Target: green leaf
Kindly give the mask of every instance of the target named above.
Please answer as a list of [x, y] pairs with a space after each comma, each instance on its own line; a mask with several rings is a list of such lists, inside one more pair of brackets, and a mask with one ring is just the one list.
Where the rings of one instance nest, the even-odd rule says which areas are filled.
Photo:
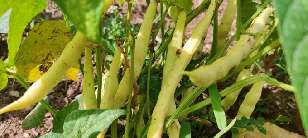
[[236, 121], [236, 122], [233, 126], [232, 131], [235, 132], [239, 132], [236, 130], [241, 129], [245, 129], [249, 131], [253, 131], [255, 127], [256, 128], [257, 128], [259, 132], [264, 133], [262, 134], [266, 134], [266, 129], [264, 127], [264, 119], [262, 118], [256, 118], [258, 119], [250, 118], [242, 117], [241, 119]]
[[0, 91], [4, 89], [4, 87], [5, 89], [8, 83], [8, 75], [5, 73], [1, 73], [0, 71]]
[[92, 136], [92, 137], [103, 129], [107, 129], [115, 119], [125, 114], [125, 111], [120, 109], [102, 110], [94, 109], [92, 110], [77, 110], [70, 113], [65, 119], [65, 121], [63, 125], [63, 133], [53, 133], [49, 134], [45, 137], [52, 138], [60, 137], [71, 138], [88, 138]]
[[[161, 81], [162, 74], [161, 70], [160, 70], [156, 68], [152, 68], [151, 70], [150, 79], [150, 94], [151, 100], [150, 98], [151, 103], [155, 103], [157, 100], [160, 90], [162, 82]], [[144, 92], [144, 95], [147, 89], [147, 82], [148, 72], [142, 72], [140, 76], [139, 83], [137, 84], [140, 84], [140, 92]]]
[[2, 90], [7, 86], [8, 82], [8, 76], [5, 71], [6, 71], [6, 68], [4, 63], [0, 58], [0, 92]]
[[295, 95], [296, 97], [297, 103], [300, 110], [301, 115], [306, 134], [308, 134], [308, 90], [308, 73], [307, 69], [308, 65], [308, 26], [307, 28], [308, 16], [304, 13], [308, 13], [308, 0], [288, 0], [282, 1], [278, 0], [274, 0], [274, 5], [277, 10], [278, 17], [280, 21], [279, 32], [285, 55], [286, 61], [287, 61], [289, 74], [291, 75], [292, 84], [296, 87], [297, 91]]
[[[47, 113], [47, 109], [40, 103], [38, 103], [35, 107], [25, 118], [22, 122], [22, 128], [27, 129], [36, 128], [34, 127], [39, 127], [41, 125], [46, 113]], [[45, 99], [43, 100], [47, 102], [48, 102], [47, 98]]]
[[181, 9], [181, 10], [185, 10], [186, 13], [189, 13], [192, 9], [193, 4], [192, 0], [176, 0], [175, 3], [175, 5]]
[[[69, 31], [69, 29], [64, 21], [58, 20], [48, 20], [43, 22], [36, 24], [33, 28], [29, 33], [27, 38], [23, 42], [19, 50], [16, 55], [15, 60], [15, 65], [17, 69], [17, 73], [23, 77], [30, 81], [35, 81], [35, 79], [40, 77], [33, 77], [38, 75], [32, 75], [36, 72], [40, 73], [39, 67], [49, 67], [61, 54], [66, 44], [70, 41], [72, 36]], [[42, 73], [47, 72], [43, 71]]]
[[220, 130], [223, 130], [226, 126], [227, 125], [226, 120], [226, 116], [224, 111], [221, 105], [221, 98], [218, 92], [216, 84], [211, 85], [208, 89], [209, 91], [209, 92], [212, 105], [213, 110], [215, 117], [217, 125]]
[[13, 2], [13, 0], [0, 0], [0, 16], [1, 16], [5, 13], [10, 9]]
[[62, 109], [63, 110], [58, 111], [54, 117], [53, 124], [53, 132], [58, 133], [62, 133], [63, 131], [63, 126], [65, 118], [72, 112], [76, 110], [78, 110], [79, 106], [79, 104], [77, 100], [74, 101], [67, 106]]
[[253, 20], [254, 18], [258, 16], [263, 9], [272, 1], [270, 0], [237, 0], [237, 19], [236, 23], [237, 29], [236, 34], [236, 38], [239, 39], [239, 37], [243, 30], [245, 30]]
[[240, 10], [239, 13], [240, 11], [240, 16], [241, 20], [240, 18], [241, 24], [242, 24], [246, 23], [250, 18], [257, 10], [258, 3], [255, 2], [255, 0], [238, 0], [239, 2], [239, 6], [242, 7], [238, 10]]
[[191, 124], [188, 122], [182, 122], [181, 125], [180, 134], [180, 138], [191, 138]]
[[[1, 4], [9, 3], [8, 5], [12, 10], [10, 16], [9, 25], [8, 40], [9, 58], [8, 56], [9, 63], [10, 65], [14, 64], [14, 59], [17, 52], [19, 48], [23, 35], [24, 30], [29, 23], [32, 19], [34, 17], [44, 9], [47, 5], [47, 4], [46, 0], [10, 0], [6, 2], [1, 2]], [[2, 11], [0, 11], [0, 14], [2, 14]]]
[[101, 14], [104, 2], [103, 0], [55, 0], [55, 1], [62, 11], [67, 17], [76, 27], [76, 28], [84, 34], [85, 34], [87, 38], [95, 42], [99, 42], [101, 35], [100, 27], [101, 21]]

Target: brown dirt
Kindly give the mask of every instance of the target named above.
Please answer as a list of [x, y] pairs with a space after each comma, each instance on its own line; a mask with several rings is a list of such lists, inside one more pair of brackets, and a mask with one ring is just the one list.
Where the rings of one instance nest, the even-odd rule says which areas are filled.
[[[44, 120], [42, 124], [39, 128], [35, 128], [27, 130], [24, 130], [21, 126], [22, 121], [29, 112], [31, 111], [32, 107], [29, 108], [24, 110], [7, 113], [3, 115], [0, 116], [0, 138], [24, 138], [40, 136], [46, 134], [48, 131], [49, 133], [52, 128], [52, 121], [53, 119], [50, 113], [47, 113]], [[50, 105], [56, 109], [60, 109], [65, 106], [72, 101], [75, 97], [77, 95], [81, 93], [80, 82], [80, 81], [76, 82], [68, 81], [62, 81], [54, 88], [54, 92], [52, 92], [49, 96], [49, 101], [51, 101]], [[16, 100], [17, 100], [18, 97], [14, 97], [9, 95], [8, 92], [12, 90], [18, 91], [20, 96], [25, 90], [20, 87], [14, 80], [10, 80], [10, 83], [8, 88], [2, 92], [0, 94], [1, 99], [0, 100], [0, 108]]]

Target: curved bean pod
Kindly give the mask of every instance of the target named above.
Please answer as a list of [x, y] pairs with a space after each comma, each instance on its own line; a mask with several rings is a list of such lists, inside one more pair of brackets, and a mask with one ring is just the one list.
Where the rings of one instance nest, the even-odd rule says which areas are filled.
[[189, 63], [193, 55], [197, 49], [201, 42], [203, 37], [205, 34], [209, 26], [215, 11], [217, 5], [216, 0], [212, 0], [210, 5], [208, 9], [207, 13], [199, 23], [193, 30], [192, 32], [192, 36], [188, 39], [180, 53], [177, 57], [172, 66], [172, 70], [169, 70], [168, 76], [163, 82], [160, 93], [159, 94], [158, 99], [153, 112], [152, 114], [151, 123], [148, 132], [147, 137], [150, 138], [157, 138], [161, 137], [162, 132], [165, 119], [168, 113], [168, 109], [170, 106], [170, 102], [174, 96], [174, 91], [175, 93], [176, 88], [182, 77], [182, 73], [185, 69], [186, 67]]
[[247, 57], [254, 47], [256, 42], [256, 38], [255, 35], [264, 31], [271, 25], [270, 21], [272, 21], [271, 15], [273, 14], [273, 10], [271, 7], [267, 7], [269, 8], [264, 9], [262, 13], [254, 20], [252, 24], [248, 30], [248, 34], [245, 34], [241, 35], [240, 40], [236, 42], [235, 46], [231, 47], [229, 51], [225, 56], [218, 59], [213, 63], [209, 65], [204, 65], [192, 71], [186, 72], [184, 74], [188, 75], [190, 79], [195, 85], [200, 86], [206, 87], [219, 80], [225, 77], [230, 70], [241, 62], [241, 60]]
[[4, 107], [0, 110], [0, 114], [11, 111], [23, 109], [28, 107], [38, 102], [43, 99], [56, 84], [63, 79], [66, 72], [72, 66], [77, 64], [85, 45], [86, 45], [87, 41], [85, 37], [82, 33], [78, 32], [77, 32], [71, 42], [69, 42], [63, 51], [61, 55], [49, 69], [46, 73], [42, 75], [42, 77], [32, 84], [22, 97], [10, 104]]
[[250, 118], [251, 115], [255, 108], [256, 103], [258, 102], [261, 96], [263, 86], [265, 83], [264, 81], [261, 81], [254, 83], [250, 90], [246, 95], [245, 98], [240, 107], [236, 117], [239, 118], [243, 117]]
[[[140, 74], [148, 49], [153, 22], [156, 12], [157, 3], [155, 1], [151, 1], [148, 7], [144, 16], [144, 20], [140, 28], [139, 32], [135, 41], [134, 65], [134, 78], [136, 81]], [[125, 72], [124, 76], [121, 81], [115, 96], [114, 103], [115, 107], [120, 107], [124, 105], [127, 100], [130, 93], [129, 94], [130, 78], [130, 69], [128, 68]]]
[[118, 78], [118, 73], [122, 63], [121, 56], [121, 51], [117, 48], [116, 48], [114, 57], [111, 64], [109, 72], [107, 73], [107, 77], [105, 82], [103, 91], [101, 97], [102, 100], [101, 101], [100, 108], [102, 109], [106, 109], [113, 108], [114, 96], [119, 85]]

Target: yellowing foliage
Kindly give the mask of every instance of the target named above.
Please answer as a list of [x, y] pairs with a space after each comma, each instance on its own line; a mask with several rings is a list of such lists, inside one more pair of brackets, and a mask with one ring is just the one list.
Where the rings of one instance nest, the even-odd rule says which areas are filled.
[[[36, 24], [29, 33], [27, 38], [23, 41], [19, 51], [18, 52], [15, 59], [15, 63], [17, 71], [17, 73], [23, 77], [28, 79], [28, 81], [32, 82], [37, 80], [42, 74], [46, 72], [52, 63], [59, 57], [65, 46], [71, 39], [72, 36], [69, 30], [64, 21], [56, 20], [49, 20]], [[75, 80], [77, 75], [72, 75], [73, 72], [77, 72], [75, 71], [69, 71], [69, 75], [71, 79]], [[77, 69], [79, 67], [76, 65]]]

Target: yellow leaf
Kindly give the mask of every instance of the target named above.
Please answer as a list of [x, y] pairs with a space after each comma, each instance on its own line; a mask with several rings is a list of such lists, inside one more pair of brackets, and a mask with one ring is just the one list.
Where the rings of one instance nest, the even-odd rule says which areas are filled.
[[68, 71], [66, 73], [66, 77], [71, 80], [76, 81], [78, 80], [79, 69], [77, 68], [72, 68], [68, 69]]
[[72, 35], [69, 30], [64, 21], [58, 20], [49, 20], [36, 24], [33, 28], [29, 33], [28, 37], [23, 41], [21, 46], [15, 58], [15, 64], [18, 74], [23, 77], [29, 79], [28, 81], [36, 80], [40, 73], [46, 72], [50, 66], [61, 54], [65, 46], [71, 39]]
[[33, 82], [37, 80], [42, 76], [43, 72], [40, 71], [39, 68], [41, 65], [37, 65], [37, 66], [30, 70], [28, 77], [28, 81]]

